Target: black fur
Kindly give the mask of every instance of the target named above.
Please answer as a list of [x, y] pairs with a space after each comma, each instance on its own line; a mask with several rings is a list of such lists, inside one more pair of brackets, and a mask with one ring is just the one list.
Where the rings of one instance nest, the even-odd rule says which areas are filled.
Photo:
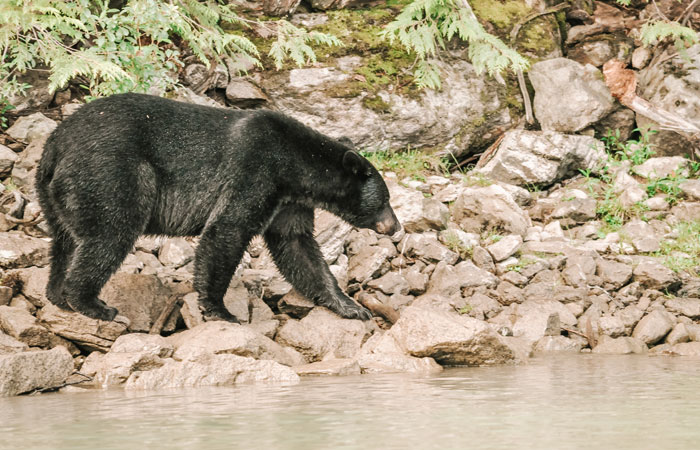
[[141, 94], [124, 94], [101, 99], [84, 106], [60, 124], [47, 141], [37, 172], [36, 189], [47, 222], [53, 235], [51, 268], [46, 297], [55, 304], [101, 320], [112, 320], [118, 312], [97, 298], [101, 289], [122, 262], [140, 235], [201, 236], [195, 259], [195, 286], [204, 318], [237, 321], [224, 307], [222, 298], [252, 236], [262, 234], [281, 273], [300, 293], [346, 318], [369, 319], [371, 314], [344, 294], [328, 268], [313, 237], [313, 208], [320, 207], [336, 214], [352, 224], [392, 234], [401, 228], [389, 204], [389, 193], [378, 171], [345, 143], [323, 135], [282, 114], [264, 110], [249, 111], [227, 110], [188, 104]]

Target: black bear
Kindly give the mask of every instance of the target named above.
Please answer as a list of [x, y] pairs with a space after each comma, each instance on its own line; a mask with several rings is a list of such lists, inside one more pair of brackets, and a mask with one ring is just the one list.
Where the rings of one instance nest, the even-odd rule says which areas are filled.
[[188, 104], [141, 94], [122, 94], [92, 101], [62, 122], [48, 138], [36, 175], [36, 191], [52, 236], [50, 275], [46, 295], [53, 304], [97, 319], [112, 320], [118, 311], [97, 298], [103, 286], [120, 265], [140, 235], [201, 236], [196, 252], [194, 285], [204, 319], [236, 321], [223, 305], [223, 296], [251, 238], [261, 233], [282, 275], [304, 296], [346, 318], [370, 319], [371, 313], [344, 294], [324, 261], [313, 235], [313, 210], [317, 207], [330, 211], [355, 226], [391, 235], [401, 228], [390, 205], [388, 188], [375, 168], [343, 141], [330, 138], [280, 113], [267, 110], [231, 110]]

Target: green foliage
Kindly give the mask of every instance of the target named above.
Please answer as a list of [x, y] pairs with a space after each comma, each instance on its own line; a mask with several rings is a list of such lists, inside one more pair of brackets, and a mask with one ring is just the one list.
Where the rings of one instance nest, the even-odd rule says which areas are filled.
[[[110, 9], [107, 1], [85, 0], [37, 0], [30, 2], [15, 0], [6, 0], [0, 10], [0, 23], [5, 24], [0, 31], [0, 52], [1, 56], [0, 79], [4, 83], [16, 83], [17, 75], [28, 69], [41, 65], [50, 66], [49, 89], [54, 90], [62, 88], [72, 79], [79, 79], [94, 97], [129, 91], [147, 91], [151, 86], [169, 87], [177, 81], [176, 72], [183, 65], [179, 48], [174, 43], [175, 39], [184, 44], [207, 66], [221, 55], [242, 54], [256, 62], [257, 50], [249, 40], [241, 36], [225, 32], [219, 24], [241, 22], [229, 6], [211, 1], [204, 3], [194, 0], [175, 0], [168, 2], [153, 0], [131, 0], [120, 10]], [[17, 89], [4, 87], [0, 92], [4, 98]]]
[[636, 129], [633, 131], [641, 134], [639, 140], [633, 140], [621, 141], [619, 130], [608, 130], [606, 136], [602, 137], [605, 147], [606, 152], [614, 159], [620, 161], [629, 160], [635, 165], [640, 165], [653, 156], [655, 153], [649, 141], [650, 136], [658, 131], [654, 130], [646, 130]]
[[289, 58], [299, 67], [316, 62], [316, 56], [310, 44], [333, 46], [343, 46], [342, 42], [336, 37], [332, 35], [315, 31], [310, 32], [302, 28], [299, 28], [284, 20], [281, 20], [276, 23], [277, 40], [273, 43], [269, 52], [269, 56], [273, 58], [276, 68], [279, 70], [283, 67], [285, 58]]
[[444, 161], [432, 155], [416, 150], [409, 149], [405, 151], [392, 151], [360, 152], [380, 171], [388, 171], [395, 172], [399, 178], [409, 177], [418, 180], [424, 180], [427, 172], [444, 172]]
[[443, 242], [447, 248], [456, 253], [457, 253], [462, 260], [466, 260], [471, 258], [473, 252], [473, 248], [462, 241], [456, 233], [448, 231], [442, 237]]
[[663, 257], [664, 264], [672, 270], [677, 271], [695, 271], [700, 265], [700, 221], [691, 221], [687, 222], [680, 222], [674, 228], [676, 238], [666, 240], [661, 243], [661, 250], [653, 256]]
[[415, 0], [402, 10], [395, 20], [386, 26], [381, 35], [393, 43], [396, 39], [410, 52], [416, 55], [415, 82], [418, 86], [436, 89], [440, 87], [440, 75], [439, 68], [433, 60], [438, 54], [439, 50], [444, 50], [447, 42], [456, 37], [469, 43], [468, 55], [478, 73], [487, 70], [492, 75], [505, 69], [524, 70], [528, 65], [526, 60], [496, 37], [486, 32], [483, 27], [477, 20], [467, 3], [459, 0]]
[[673, 21], [669, 22], [663, 21], [651, 21], [643, 24], [640, 34], [640, 38], [644, 45], [653, 45], [664, 39], [669, 38], [673, 39], [676, 47], [680, 52], [684, 51], [686, 47], [694, 44], [698, 42], [698, 37], [696, 32], [691, 28], [683, 26], [677, 22]]
[[686, 179], [676, 175], [671, 175], [666, 177], [653, 179], [650, 180], [646, 187], [647, 194], [651, 197], [659, 193], [666, 194], [666, 201], [671, 205], [677, 202], [682, 192], [679, 186]]

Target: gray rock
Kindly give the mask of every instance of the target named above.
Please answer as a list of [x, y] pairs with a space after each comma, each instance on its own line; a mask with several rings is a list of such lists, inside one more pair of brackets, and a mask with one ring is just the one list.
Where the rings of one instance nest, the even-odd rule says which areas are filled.
[[335, 376], [358, 375], [362, 372], [357, 360], [351, 359], [327, 359], [329, 360], [320, 361], [299, 366], [294, 367], [293, 370], [300, 376]]
[[511, 130], [505, 134], [493, 158], [483, 167], [479, 171], [490, 178], [520, 186], [533, 185], [549, 185], [570, 176], [577, 174], [579, 169], [590, 169], [595, 172], [605, 164], [606, 156], [601, 142], [589, 136], [567, 135], [551, 131], [539, 131]]
[[190, 64], [186, 66], [182, 74], [184, 82], [194, 88], [197, 88], [205, 82], [208, 77], [209, 70], [204, 64], [198, 63]]
[[684, 343], [678, 343], [672, 346], [667, 350], [662, 353], [672, 355], [678, 356], [700, 357], [700, 342], [688, 342]]
[[680, 175], [687, 172], [687, 168], [689, 160], [681, 156], [674, 156], [672, 157], [657, 157], [649, 159], [642, 164], [634, 167], [634, 171], [636, 174], [648, 179], [664, 178], [673, 175]]
[[427, 262], [436, 262], [443, 261], [451, 265], [456, 263], [459, 259], [459, 255], [440, 243], [436, 237], [430, 234], [424, 234], [410, 233], [405, 236], [398, 246], [399, 252], [413, 258], [418, 258]]
[[42, 307], [50, 303], [46, 297], [45, 293], [46, 289], [46, 285], [48, 281], [49, 271], [49, 267], [31, 267], [23, 269], [19, 269], [15, 271], [20, 277], [22, 281], [22, 287], [21, 292], [35, 307]]
[[13, 289], [9, 287], [5, 286], [0, 286], [0, 306], [4, 306], [9, 304], [11, 302], [13, 295]]
[[616, 316], [602, 316], [598, 321], [598, 329], [599, 333], [615, 338], [624, 335], [626, 331], [625, 323], [622, 320], [622, 319]]
[[639, 282], [644, 287], [648, 289], [664, 290], [677, 280], [676, 275], [669, 269], [657, 261], [645, 260], [639, 263], [633, 270], [634, 280]]
[[[347, 64], [338, 64], [337, 68], [322, 67], [295, 69], [266, 76], [260, 85], [275, 101], [276, 106], [282, 111], [321, 132], [334, 137], [351, 136], [358, 148], [404, 148], [409, 145], [414, 148], [439, 146], [459, 157], [486, 145], [494, 139], [497, 131], [509, 128], [511, 123], [510, 115], [504, 106], [506, 94], [493, 78], [477, 74], [463, 55], [448, 52], [443, 55], [444, 62], [437, 62], [441, 72], [442, 86], [440, 90], [424, 90], [417, 96], [406, 96], [382, 90], [373, 94], [360, 89], [359, 95], [354, 95], [353, 77], [356, 68], [367, 63], [360, 58], [346, 59]], [[367, 100], [379, 98], [386, 106], [381, 112], [365, 106]], [[342, 95], [349, 90], [352, 95]]]
[[473, 187], [464, 189], [453, 205], [452, 210], [454, 219], [464, 231], [479, 233], [490, 230], [497, 229], [524, 236], [531, 225], [528, 214], [520, 208], [507, 191], [498, 185], [492, 185], [484, 187]]
[[632, 336], [633, 337], [642, 341], [646, 344], [655, 344], [665, 337], [672, 329], [674, 325], [673, 317], [667, 312], [659, 310], [654, 310], [640, 320], [634, 329]]
[[375, 333], [363, 346], [360, 354], [358, 358], [358, 362], [363, 373], [407, 373], [432, 374], [441, 372], [443, 369], [432, 357], [424, 357], [420, 358], [413, 356], [407, 355], [397, 342], [393, 335], [389, 333]]
[[633, 51], [631, 59], [632, 67], [638, 70], [645, 68], [651, 59], [652, 55], [651, 49], [643, 45], [642, 47], [638, 47]]
[[562, 336], [544, 336], [535, 343], [534, 348], [534, 353], [558, 353], [562, 352], [567, 353], [579, 353], [582, 347], [581, 342]]
[[159, 335], [140, 333], [130, 333], [118, 337], [110, 349], [110, 353], [145, 353], [164, 358], [170, 357], [174, 351], [173, 345], [165, 338]]
[[647, 346], [644, 341], [633, 337], [623, 337], [613, 338], [606, 336], [602, 336], [595, 348], [593, 348], [592, 353], [601, 354], [630, 354], [634, 353], [639, 354], [648, 352]]
[[[697, 93], [700, 88], [700, 45], [697, 44], [683, 52], [683, 56], [678, 55], [660, 64], [654, 64], [639, 72], [638, 78], [638, 94], [659, 108], [674, 112], [687, 120], [700, 126], [700, 100]], [[658, 156], [684, 155], [689, 154], [692, 144], [686, 137], [671, 131], [661, 131], [650, 136], [649, 140]], [[638, 113], [637, 118], [637, 126], [642, 129], [650, 127], [658, 130], [659, 126]]]
[[107, 351], [118, 337], [125, 332], [130, 322], [126, 317], [118, 315], [114, 320], [109, 322], [92, 319], [78, 313], [65, 311], [53, 305], [48, 305], [38, 311], [37, 316], [40, 322], [52, 332], [88, 350]]
[[285, 365], [291, 366], [297, 363], [281, 346], [267, 337], [241, 325], [222, 321], [206, 322], [192, 329], [175, 334], [166, 338], [174, 348], [173, 358], [177, 360], [194, 360], [204, 354], [233, 354], [267, 360], [273, 360]]
[[30, 346], [0, 331], [0, 355], [28, 351]]
[[478, 293], [473, 294], [470, 298], [466, 298], [466, 304], [470, 309], [468, 313], [470, 316], [480, 320], [489, 319], [499, 313], [503, 308], [498, 301], [486, 295]]
[[515, 254], [520, 248], [523, 243], [523, 239], [521, 235], [509, 235], [504, 237], [497, 242], [491, 245], [486, 248], [493, 258], [496, 263], [504, 260]]
[[671, 298], [664, 303], [665, 307], [670, 311], [679, 314], [681, 314], [692, 319], [700, 319], [700, 299], [696, 298]]
[[17, 353], [8, 355], [0, 355], [0, 397], [17, 395], [39, 389], [55, 388], [63, 384], [67, 378], [74, 370], [73, 359], [68, 351], [61, 346], [45, 351], [37, 351]]
[[275, 340], [280, 344], [294, 348], [302, 354], [308, 362], [315, 362], [329, 357], [340, 358], [352, 358], [356, 356], [368, 334], [368, 329], [362, 321], [345, 319], [341, 318], [322, 307], [316, 307], [305, 317], [301, 321], [289, 320], [278, 330]]
[[495, 332], [486, 323], [467, 316], [414, 305], [404, 310], [401, 316], [388, 333], [395, 338], [397, 343], [411, 355], [418, 357], [431, 357], [442, 365], [478, 365], [499, 364], [513, 362], [516, 357], [513, 350], [503, 341], [502, 337]]
[[278, 308], [280, 313], [287, 314], [296, 319], [301, 319], [307, 315], [316, 305], [310, 300], [300, 294], [295, 290], [293, 290], [284, 296], [278, 303]]
[[377, 279], [371, 280], [368, 284], [369, 287], [373, 289], [377, 289], [388, 295], [396, 294], [407, 295], [410, 290], [410, 286], [406, 279], [398, 272], [389, 272]]
[[682, 323], [677, 323], [674, 327], [670, 333], [666, 336], [665, 341], [666, 344], [673, 345], [680, 343], [688, 342], [690, 340], [690, 336], [686, 325]]
[[250, 323], [270, 320], [274, 315], [273, 311], [263, 300], [259, 295], [252, 295], [240, 280], [235, 280], [230, 285], [224, 297], [224, 304], [228, 311], [232, 313], [241, 323]]
[[548, 333], [552, 333], [547, 329], [551, 329], [552, 321], [559, 321], [560, 324], [570, 327], [574, 326], [577, 322], [576, 318], [566, 306], [557, 301], [545, 298], [541, 298], [537, 300], [526, 300], [521, 304], [514, 304], [509, 307], [504, 309], [499, 315], [488, 321], [495, 324], [509, 326], [512, 330], [514, 336], [519, 337], [532, 344], [540, 339]]
[[[118, 273], [112, 276], [101, 292], [101, 298], [109, 305], [118, 309], [120, 314], [128, 318], [130, 322], [129, 331], [134, 332], [148, 332], [162, 311], [169, 297], [177, 293], [165, 286], [157, 276], [140, 274]], [[165, 331], [174, 331], [174, 320], [166, 322]]]
[[543, 130], [551, 130], [563, 132], [576, 132], [598, 121], [613, 111], [615, 102], [603, 80], [602, 72], [590, 65], [584, 66], [577, 62], [566, 58], [555, 58], [533, 64], [529, 72], [529, 77], [535, 90], [534, 105], [535, 116], [540, 123]]
[[0, 233], [0, 268], [15, 268], [33, 266], [42, 266], [48, 263], [49, 244], [45, 240], [28, 236], [23, 233]]
[[621, 310], [617, 311], [614, 315], [620, 318], [626, 329], [626, 332], [630, 332], [639, 321], [644, 315], [644, 311], [635, 305], [629, 305]]
[[23, 84], [27, 84], [31, 86], [22, 93], [15, 94], [8, 97], [8, 102], [15, 107], [12, 113], [26, 113], [27, 111], [40, 110], [48, 107], [51, 102], [54, 98], [54, 92], [48, 88], [50, 82], [45, 70], [31, 69], [17, 76], [17, 81]]
[[628, 283], [632, 276], [632, 268], [626, 264], [604, 259], [597, 259], [597, 275], [602, 279], [604, 283], [610, 284], [615, 289], [619, 288]]
[[391, 255], [391, 251], [383, 247], [373, 247], [365, 247], [360, 250], [358, 254], [351, 256], [348, 263], [348, 279], [357, 281], [363, 283], [375, 276], [380, 275], [388, 269], [388, 259]]
[[696, 179], [690, 179], [686, 180], [679, 184], [679, 187], [683, 193], [689, 200], [694, 201], [700, 201], [700, 180]]
[[555, 208], [551, 215], [551, 219], [560, 219], [575, 223], [584, 223], [595, 219], [597, 213], [596, 211], [597, 203], [595, 199], [588, 198], [584, 199], [575, 198], [574, 200], [565, 201]]
[[438, 294], [449, 298], [460, 297], [462, 288], [483, 286], [487, 287], [495, 287], [498, 282], [497, 277], [491, 273], [479, 268], [470, 261], [463, 261], [454, 266], [451, 266], [444, 262], [439, 262], [436, 267], [431, 277], [428, 287], [427, 292], [434, 294]]
[[98, 386], [105, 387], [122, 384], [128, 379], [131, 374], [137, 371], [145, 371], [154, 369], [163, 366], [164, 362], [161, 358], [149, 351], [135, 352], [111, 352], [104, 354], [97, 352], [91, 353], [86, 359], [81, 368], [82, 373], [93, 378], [92, 383]]
[[158, 255], [159, 261], [164, 265], [168, 266], [181, 267], [193, 260], [195, 252], [192, 244], [183, 238], [171, 238], [166, 240], [164, 244], [160, 248]]
[[15, 163], [19, 158], [16, 153], [9, 148], [3, 145], [0, 145], [0, 178], [3, 178], [10, 174]]
[[293, 15], [301, 0], [263, 0], [263, 10], [266, 15], [279, 17], [283, 16]]
[[266, 103], [270, 100], [261, 89], [254, 84], [247, 80], [238, 78], [239, 79], [232, 79], [228, 84], [226, 88], [226, 97], [229, 104], [242, 108], [247, 108], [256, 107]]
[[325, 261], [329, 264], [334, 263], [343, 252], [345, 243], [353, 227], [346, 222], [331, 213], [321, 210], [316, 210], [314, 221], [314, 236], [321, 249]]
[[585, 287], [593, 277], [596, 271], [596, 262], [592, 257], [584, 255], [574, 255], [567, 259], [565, 269], [562, 271], [562, 275], [565, 281], [570, 285], [576, 287]]
[[57, 126], [56, 122], [38, 112], [27, 116], [20, 117], [6, 132], [9, 136], [18, 141], [25, 143], [30, 143], [35, 140], [42, 139], [48, 136]]
[[492, 257], [488, 250], [478, 245], [473, 247], [472, 254], [472, 261], [477, 267], [481, 269], [492, 273], [496, 273], [496, 266]]
[[43, 347], [47, 346], [49, 342], [49, 331], [44, 327], [38, 324], [37, 319], [24, 309], [7, 306], [0, 306], [0, 327], [5, 333], [30, 346]]
[[211, 386], [230, 385], [242, 383], [297, 383], [299, 379], [298, 375], [290, 368], [270, 360], [261, 360], [230, 354], [202, 354], [197, 359], [184, 361], [166, 360], [164, 366], [151, 370], [134, 372], [128, 379], [125, 385], [126, 390], [147, 390], [199, 386]]
[[419, 233], [424, 231], [444, 229], [448, 223], [449, 217], [449, 210], [444, 204], [433, 198], [425, 198], [421, 192], [404, 187], [396, 183], [389, 181], [387, 184], [390, 191], [392, 206], [399, 221], [407, 233]]

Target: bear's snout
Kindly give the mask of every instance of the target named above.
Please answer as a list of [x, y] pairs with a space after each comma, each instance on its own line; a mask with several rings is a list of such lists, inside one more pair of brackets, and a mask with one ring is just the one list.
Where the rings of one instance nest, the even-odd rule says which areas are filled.
[[379, 233], [391, 236], [397, 232], [401, 229], [401, 225], [391, 208], [386, 208], [380, 215], [378, 220], [375, 225], [375, 231]]

